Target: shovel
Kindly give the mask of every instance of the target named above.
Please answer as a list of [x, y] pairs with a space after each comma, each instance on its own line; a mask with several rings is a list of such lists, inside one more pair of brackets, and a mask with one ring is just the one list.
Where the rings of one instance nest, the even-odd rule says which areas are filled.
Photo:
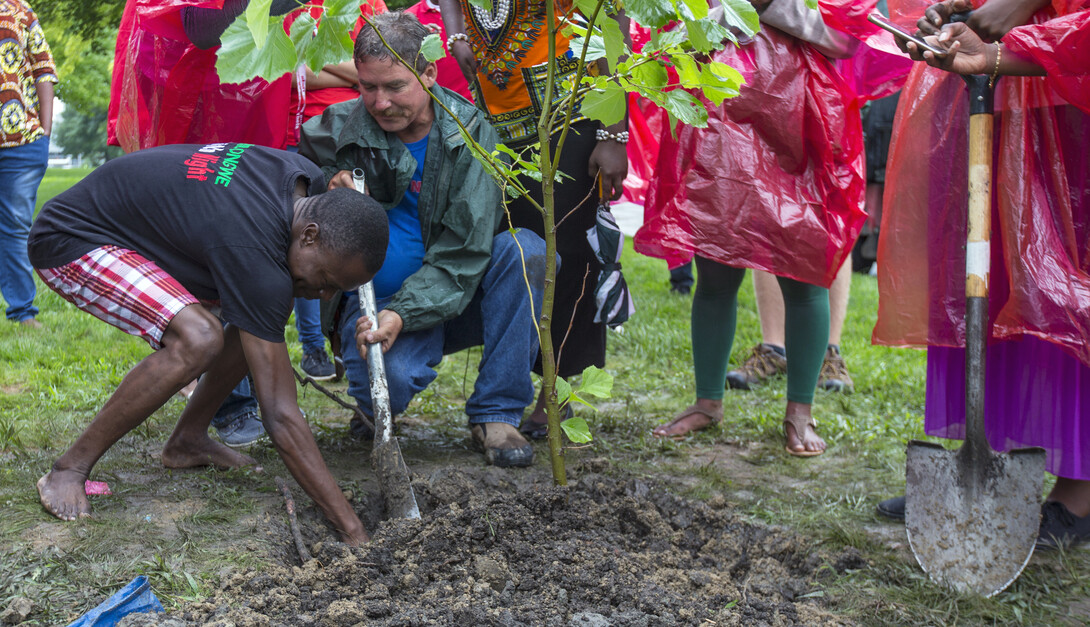
[[[393, 434], [392, 415], [381, 343], [373, 343], [367, 347], [367, 357], [375, 433], [371, 462], [373, 471], [379, 479], [388, 516], [394, 518], [420, 519], [421, 515], [409, 478], [407, 468], [397, 439]], [[358, 289], [361, 313], [377, 325], [377, 306], [372, 282], [367, 282]], [[358, 168], [353, 171], [354, 184], [358, 192], [365, 193], [364, 171]]]
[[1002, 455], [991, 450], [984, 429], [985, 354], [988, 331], [988, 278], [990, 258], [991, 171], [994, 86], [985, 75], [964, 76], [970, 90], [968, 239], [966, 250], [966, 393], [965, 442], [957, 452], [933, 443], [913, 441], [908, 444], [906, 467], [906, 529], [915, 558], [931, 580], [964, 593], [974, 593], [989, 597], [1003, 590], [1017, 578], [1032, 555], [1039, 528], [1040, 500], [1043, 486], [1045, 453], [1041, 448], [1016, 449]]

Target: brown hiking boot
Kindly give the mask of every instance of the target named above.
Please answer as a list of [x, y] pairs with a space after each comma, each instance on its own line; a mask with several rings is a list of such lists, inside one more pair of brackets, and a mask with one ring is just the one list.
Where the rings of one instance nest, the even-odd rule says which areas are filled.
[[771, 345], [762, 343], [754, 347], [751, 355], [738, 369], [729, 371], [726, 378], [728, 388], [735, 389], [750, 390], [752, 386], [758, 384], [771, 377], [786, 373], [787, 364], [786, 357], [777, 352]]
[[854, 386], [843, 359], [837, 347], [830, 345], [827, 349], [819, 376], [818, 387], [821, 389], [849, 394], [854, 391]]

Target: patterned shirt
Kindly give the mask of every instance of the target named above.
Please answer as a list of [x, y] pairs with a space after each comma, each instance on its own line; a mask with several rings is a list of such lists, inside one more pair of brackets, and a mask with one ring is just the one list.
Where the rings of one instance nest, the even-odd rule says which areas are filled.
[[39, 103], [36, 87], [40, 81], [57, 82], [56, 70], [48, 45], [36, 16], [25, 0], [0, 0], [0, 148], [16, 147], [35, 141], [43, 135], [38, 113]]
[[[478, 61], [478, 80], [471, 86], [476, 104], [489, 113], [489, 119], [506, 145], [515, 147], [538, 143], [537, 122], [544, 107], [547, 84], [547, 70], [548, 54], [546, 4], [549, 0], [493, 0], [494, 9], [505, 17], [502, 24], [493, 31], [481, 23], [469, 0], [460, 0], [469, 42]], [[558, 55], [558, 74], [555, 85], [562, 85], [565, 78], [574, 78], [579, 64], [569, 49], [569, 39], [562, 33], [556, 33], [555, 50]], [[553, 90], [553, 109], [568, 96], [568, 89], [558, 88]], [[587, 72], [597, 72], [597, 65], [591, 62]], [[577, 112], [572, 123], [586, 118]]]

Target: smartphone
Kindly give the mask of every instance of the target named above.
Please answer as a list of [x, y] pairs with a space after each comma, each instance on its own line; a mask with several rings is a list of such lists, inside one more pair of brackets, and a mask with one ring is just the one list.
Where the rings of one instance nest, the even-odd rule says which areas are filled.
[[891, 22], [879, 13], [871, 13], [868, 17], [869, 21], [890, 32], [901, 39], [915, 43], [922, 50], [926, 50], [932, 52], [935, 56], [942, 57], [948, 55], [946, 50], [930, 43], [899, 26]]

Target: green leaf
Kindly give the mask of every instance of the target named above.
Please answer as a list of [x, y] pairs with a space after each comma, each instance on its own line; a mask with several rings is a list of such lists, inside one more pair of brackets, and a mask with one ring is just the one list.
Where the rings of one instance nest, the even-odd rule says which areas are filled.
[[557, 402], [558, 406], [563, 406], [568, 401], [572, 394], [572, 389], [570, 384], [564, 379], [560, 377], [557, 377], [555, 386], [557, 397]]
[[718, 23], [707, 19], [686, 22], [687, 32], [694, 49], [705, 54], [722, 48], [723, 40], [737, 41], [730, 31]]
[[438, 34], [433, 33], [426, 36], [422, 42], [420, 51], [424, 58], [429, 62], [434, 62], [446, 56], [442, 41]]
[[701, 88], [704, 96], [718, 107], [725, 98], [736, 97], [739, 93], [739, 88], [745, 82], [742, 74], [732, 67], [726, 64], [718, 62], [711, 62], [701, 67]]
[[650, 40], [643, 50], [645, 53], [650, 51], [649, 46], [651, 50], [667, 50], [676, 47], [682, 46], [687, 40], [687, 33], [681, 29], [676, 29], [669, 31], [652, 31]]
[[252, 0], [248, 5], [242, 16], [246, 23], [255, 44], [258, 48], [262, 48], [265, 44], [269, 29], [269, 16], [272, 0]]
[[805, 0], [805, 6], [812, 10], [818, 10], [818, 0]]
[[297, 58], [294, 46], [282, 27], [282, 18], [266, 18], [270, 27], [264, 47], [255, 47], [253, 38], [244, 20], [236, 19], [227, 29], [221, 38], [221, 46], [217, 53], [216, 69], [221, 81], [225, 83], [240, 83], [259, 76], [267, 80], [274, 80], [293, 70], [296, 66]]
[[592, 436], [590, 432], [589, 427], [585, 420], [576, 415], [561, 422], [560, 425], [568, 439], [575, 443], [586, 443], [592, 441]]
[[[585, 60], [589, 62], [606, 57], [607, 54], [604, 40], [600, 35], [594, 34], [589, 39]], [[588, 40], [581, 36], [575, 36], [571, 40], [569, 45], [573, 55], [577, 57], [582, 54], [583, 47]]]
[[308, 12], [304, 12], [293, 22], [290, 28], [289, 37], [295, 49], [297, 58], [306, 60], [310, 46], [313, 44], [315, 30], [317, 26], [317, 20]]
[[[578, 11], [589, 21], [590, 17], [594, 15], [595, 11], [600, 3], [600, 0], [574, 0], [574, 4]], [[604, 11], [600, 11], [600, 15], [604, 13]]]
[[760, 28], [759, 17], [756, 11], [748, 0], [723, 0], [722, 4], [723, 8], [723, 18], [727, 27], [734, 27], [738, 29], [748, 36], [755, 34]]
[[599, 121], [608, 126], [622, 120], [626, 110], [626, 91], [614, 82], [608, 82], [603, 89], [590, 91], [584, 96], [580, 111], [588, 117]]
[[662, 106], [673, 116], [682, 122], [690, 126], [701, 128], [707, 125], [707, 112], [703, 103], [686, 91], [678, 89], [668, 92]]
[[708, 4], [706, 0], [683, 0], [683, 5], [687, 8], [691, 15], [691, 19], [702, 19], [707, 17], [709, 9]]
[[360, 14], [358, 0], [331, 0], [325, 4], [325, 11], [319, 22], [313, 41], [306, 51], [305, 62], [315, 72], [327, 65], [333, 65], [351, 59], [353, 44], [351, 33]]
[[593, 396], [602, 399], [610, 398], [613, 382], [613, 376], [604, 370], [593, 366], [589, 366], [582, 372], [582, 380], [579, 389], [580, 394]]
[[677, 72], [680, 84], [685, 87], [691, 87], [699, 85], [701, 81], [701, 69], [693, 58], [685, 54], [674, 54], [669, 57]]
[[624, 8], [626, 15], [641, 25], [654, 30], [662, 27], [679, 18], [671, 0], [630, 0], [624, 3]]
[[610, 73], [614, 73], [618, 60], [625, 52], [625, 47], [624, 36], [615, 20], [611, 19], [606, 19], [602, 25], [602, 29], [605, 51]]
[[632, 68], [632, 83], [651, 89], [660, 89], [665, 87], [670, 79], [666, 69], [657, 61], [650, 62], [641, 64]]

